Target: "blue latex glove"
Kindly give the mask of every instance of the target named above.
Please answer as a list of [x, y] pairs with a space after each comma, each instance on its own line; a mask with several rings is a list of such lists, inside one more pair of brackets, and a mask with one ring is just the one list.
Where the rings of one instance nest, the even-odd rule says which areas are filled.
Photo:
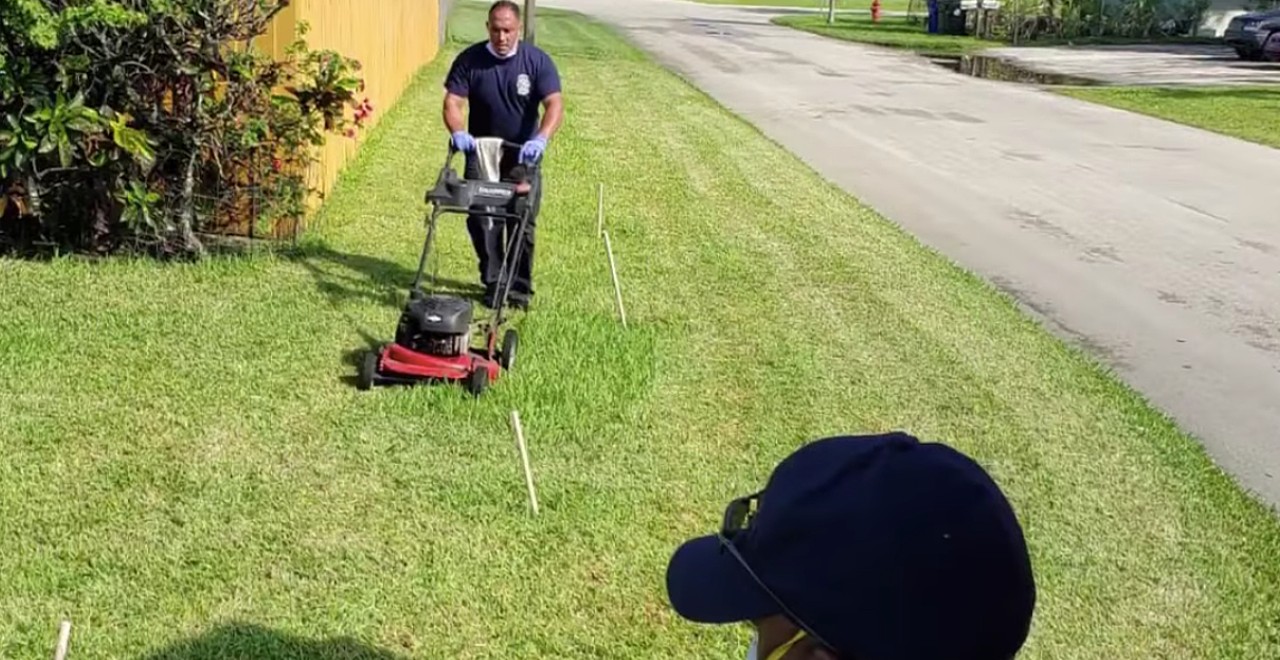
[[452, 133], [452, 144], [456, 149], [465, 153], [474, 151], [476, 147], [475, 140], [468, 132], [462, 130]]
[[547, 146], [547, 141], [545, 137], [538, 136], [524, 144], [519, 155], [519, 164], [533, 164], [540, 160]]

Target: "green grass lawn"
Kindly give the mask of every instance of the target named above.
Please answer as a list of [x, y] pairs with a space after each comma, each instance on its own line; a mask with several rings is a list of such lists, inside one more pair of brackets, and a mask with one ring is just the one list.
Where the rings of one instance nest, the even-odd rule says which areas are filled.
[[1063, 94], [1198, 127], [1274, 147], [1280, 148], [1280, 86], [1252, 87], [1197, 87], [1193, 88], [1125, 87], [1073, 88], [1056, 90]]
[[[828, 9], [828, 0], [694, 0], [693, 1], [708, 4], [773, 7], [794, 7], [820, 9]], [[912, 6], [911, 0], [881, 0], [882, 11], [905, 11], [910, 10], [922, 13], [927, 12], [926, 0], [916, 0]], [[871, 0], [836, 0], [837, 9], [858, 9], [870, 11]]]
[[[985, 49], [1013, 45], [1007, 41], [987, 40], [965, 35], [927, 34], [925, 19], [927, 7], [920, 10], [921, 15], [912, 20], [905, 17], [882, 17], [879, 22], [873, 22], [868, 15], [838, 15], [834, 24], [828, 24], [824, 15], [785, 15], [770, 19], [773, 23], [833, 38], [907, 50], [929, 55], [958, 55], [974, 53]], [[1117, 45], [1137, 43], [1213, 43], [1214, 39], [1206, 38], [1134, 39], [1110, 37], [1085, 37], [1068, 40], [1047, 38], [1019, 42], [1018, 46], [1035, 47], [1074, 45], [1078, 46], [1097, 45]]]
[[[1280, 658], [1280, 523], [1238, 491], [1169, 421], [1017, 311], [1013, 302], [941, 258], [807, 169], [793, 156], [592, 22], [546, 10], [538, 40], [557, 58], [567, 87], [567, 125], [549, 150], [547, 199], [539, 223], [535, 308], [518, 320], [523, 348], [516, 370], [478, 401], [453, 388], [354, 390], [352, 355], [391, 336], [422, 238], [422, 197], [444, 157], [439, 88], [452, 50], [427, 69], [384, 119], [332, 194], [302, 252], [162, 266], [139, 260], [0, 263], [0, 658], [42, 657], [54, 646], [59, 618], [73, 619], [72, 657], [85, 658], [738, 658], [747, 648], [747, 629], [692, 626], [672, 617], [663, 591], [666, 559], [682, 539], [714, 530], [729, 499], [758, 488], [778, 460], [805, 441], [827, 435], [904, 428], [971, 453], [1006, 487], [1026, 527], [1041, 595], [1026, 658]], [[616, 321], [607, 258], [595, 232], [597, 183], [603, 181], [630, 329]], [[469, 283], [475, 270], [461, 217], [443, 225], [441, 276]], [[507, 415], [520, 410], [539, 488], [540, 516], [532, 517]], [[455, 18], [466, 42], [482, 33], [482, 10], [463, 4]]]
[[833, 38], [907, 50], [930, 55], [959, 55], [999, 45], [994, 42], [966, 36], [927, 34], [923, 17], [913, 21], [903, 17], [884, 17], [874, 23], [868, 15], [838, 15], [834, 24], [828, 24], [825, 15], [785, 15], [771, 19], [773, 23]]

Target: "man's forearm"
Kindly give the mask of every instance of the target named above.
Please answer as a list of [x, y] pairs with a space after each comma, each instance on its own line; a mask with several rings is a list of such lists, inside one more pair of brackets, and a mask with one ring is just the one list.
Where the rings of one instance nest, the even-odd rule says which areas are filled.
[[561, 125], [563, 117], [563, 102], [559, 95], [547, 101], [538, 134], [549, 141]]
[[464, 129], [464, 116], [462, 108], [462, 102], [460, 98], [450, 95], [446, 95], [443, 106], [443, 121], [451, 134]]

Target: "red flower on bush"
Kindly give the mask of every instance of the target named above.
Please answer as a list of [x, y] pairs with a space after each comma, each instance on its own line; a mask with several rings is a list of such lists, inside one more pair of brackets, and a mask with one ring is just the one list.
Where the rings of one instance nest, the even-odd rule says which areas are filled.
[[374, 107], [371, 101], [366, 97], [356, 108], [354, 114], [355, 122], [359, 127], [363, 127], [365, 120], [372, 114]]

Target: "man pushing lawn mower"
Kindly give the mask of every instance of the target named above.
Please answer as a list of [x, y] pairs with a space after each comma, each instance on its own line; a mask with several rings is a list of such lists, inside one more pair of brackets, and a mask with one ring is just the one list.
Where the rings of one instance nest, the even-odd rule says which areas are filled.
[[[522, 24], [519, 5], [509, 0], [499, 0], [490, 7], [487, 23], [488, 40], [471, 45], [456, 57], [446, 78], [443, 117], [454, 147], [467, 155], [464, 178], [494, 181], [520, 179], [522, 166], [539, 163], [550, 140], [561, 124], [563, 113], [560, 78], [556, 66], [548, 54], [537, 47], [520, 41]], [[479, 262], [480, 279], [485, 288], [484, 305], [495, 307], [501, 270], [515, 233], [517, 222], [488, 215], [478, 209], [468, 217], [468, 228]], [[517, 262], [508, 301], [512, 307], [527, 308], [533, 295], [532, 273], [536, 222], [541, 200], [541, 168], [535, 168], [531, 176], [537, 178], [520, 257]], [[485, 149], [499, 140], [522, 145], [517, 153], [504, 150], [499, 158]], [[464, 129], [463, 106], [469, 106], [469, 118]], [[499, 163], [496, 172], [487, 166], [495, 159]], [[494, 138], [477, 142], [476, 136]], [[546, 111], [539, 119], [539, 105]]]
[[[419, 264], [395, 332], [394, 341], [364, 355], [357, 384], [362, 391], [379, 384], [412, 384], [431, 381], [464, 382], [468, 390], [477, 395], [513, 365], [519, 336], [515, 328], [506, 328], [500, 347], [497, 336], [504, 328], [504, 314], [516, 275], [514, 264], [519, 262], [529, 226], [533, 201], [539, 197], [538, 163], [517, 165], [505, 179], [459, 177], [452, 164], [459, 150], [451, 142], [446, 160], [426, 198], [431, 210], [426, 222], [427, 232]], [[511, 252], [499, 266], [492, 320], [473, 326], [473, 301], [445, 293], [429, 293], [422, 286], [441, 216], [447, 214], [469, 215], [478, 206], [497, 221], [514, 224]], [[499, 155], [506, 150], [520, 151], [523, 145], [488, 137], [477, 140], [482, 172], [491, 174], [498, 169]], [[472, 336], [483, 336], [483, 347], [472, 346]]]
[[[382, 384], [412, 384], [424, 382], [462, 382], [470, 392], [478, 395], [513, 366], [519, 339], [516, 329], [504, 327], [506, 307], [527, 307], [532, 295], [532, 259], [534, 222], [541, 199], [541, 159], [547, 143], [560, 123], [562, 114], [558, 73], [548, 55], [533, 47], [518, 44], [520, 20], [518, 7], [507, 0], [500, 0], [491, 7], [488, 24], [490, 40], [470, 46], [455, 60], [446, 81], [445, 122], [452, 134], [447, 159], [426, 199], [431, 208], [423, 250], [409, 296], [398, 323], [394, 341], [364, 355], [356, 385], [363, 390]], [[473, 328], [472, 301], [423, 289], [423, 280], [441, 215], [464, 213], [478, 258], [487, 307], [494, 309], [492, 318]], [[462, 106], [465, 98], [471, 104], [470, 131], [462, 130]], [[465, 173], [460, 177], [451, 165], [458, 151], [466, 155]], [[548, 108], [539, 128], [538, 103]], [[483, 346], [472, 346], [474, 336], [483, 337]]]

